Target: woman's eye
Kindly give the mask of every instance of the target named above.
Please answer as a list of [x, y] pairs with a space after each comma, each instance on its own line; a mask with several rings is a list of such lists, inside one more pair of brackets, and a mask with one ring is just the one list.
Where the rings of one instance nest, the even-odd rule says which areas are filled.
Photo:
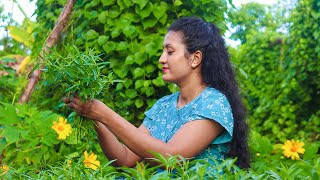
[[172, 51], [168, 51], [167, 54], [170, 55], [174, 52]]

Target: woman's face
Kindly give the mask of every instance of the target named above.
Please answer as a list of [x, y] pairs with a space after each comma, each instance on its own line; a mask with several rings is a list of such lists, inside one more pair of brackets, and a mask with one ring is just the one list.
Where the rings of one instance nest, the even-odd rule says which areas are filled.
[[166, 35], [164, 40], [163, 47], [163, 52], [159, 60], [159, 63], [162, 64], [162, 71], [163, 75], [162, 77], [164, 81], [171, 82], [178, 84], [184, 80], [185, 80], [189, 79], [187, 78], [191, 73], [192, 68], [191, 65], [190, 56], [187, 51], [185, 45], [182, 40], [182, 33], [173, 31], [169, 31]]

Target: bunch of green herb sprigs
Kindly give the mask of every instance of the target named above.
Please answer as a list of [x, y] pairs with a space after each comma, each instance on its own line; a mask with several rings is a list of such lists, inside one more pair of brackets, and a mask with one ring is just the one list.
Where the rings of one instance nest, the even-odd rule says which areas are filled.
[[65, 93], [72, 94], [77, 92], [81, 100], [84, 100], [96, 98], [102, 91], [109, 88], [110, 84], [119, 81], [114, 79], [113, 72], [106, 75], [102, 73], [102, 69], [106, 68], [109, 62], [102, 60], [97, 52], [92, 49], [81, 51], [75, 46], [64, 46], [64, 50], [59, 53], [57, 49], [52, 49], [51, 53], [47, 54], [45, 58], [45, 65], [46, 79], [49, 84], [53, 86], [65, 89]]
[[[104, 91], [108, 92], [110, 85], [116, 82], [120, 82], [120, 80], [115, 80], [112, 72], [108, 71], [109, 62], [101, 60], [100, 54], [92, 49], [81, 51], [74, 45], [70, 45], [68, 46], [64, 46], [62, 50], [58, 50], [57, 48], [53, 48], [50, 53], [45, 55], [43, 63], [45, 63], [45, 69], [44, 67], [46, 81], [47, 85], [48, 85], [54, 88], [63, 89], [66, 96], [72, 97], [72, 95], [76, 93], [83, 102], [95, 98]], [[87, 123], [83, 124], [83, 117], [79, 116], [74, 112], [69, 114], [68, 119], [74, 122], [75, 128], [80, 129], [86, 129]]]

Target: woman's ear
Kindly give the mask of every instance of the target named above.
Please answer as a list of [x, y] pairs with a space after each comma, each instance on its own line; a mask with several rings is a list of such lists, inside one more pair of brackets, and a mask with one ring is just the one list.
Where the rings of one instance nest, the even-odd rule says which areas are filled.
[[199, 50], [197, 50], [197, 51], [193, 53], [193, 58], [191, 63], [191, 67], [194, 68], [195, 68], [201, 64], [202, 60], [202, 52]]

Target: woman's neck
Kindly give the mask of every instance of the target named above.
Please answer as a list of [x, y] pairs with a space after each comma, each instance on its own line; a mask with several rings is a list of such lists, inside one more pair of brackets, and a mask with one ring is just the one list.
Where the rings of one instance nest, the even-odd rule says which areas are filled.
[[187, 104], [194, 99], [205, 89], [207, 85], [202, 81], [198, 81], [200, 82], [189, 83], [184, 86], [179, 86], [180, 88], [180, 92], [178, 100], [177, 105], [179, 109], [183, 107], [183, 106]]

